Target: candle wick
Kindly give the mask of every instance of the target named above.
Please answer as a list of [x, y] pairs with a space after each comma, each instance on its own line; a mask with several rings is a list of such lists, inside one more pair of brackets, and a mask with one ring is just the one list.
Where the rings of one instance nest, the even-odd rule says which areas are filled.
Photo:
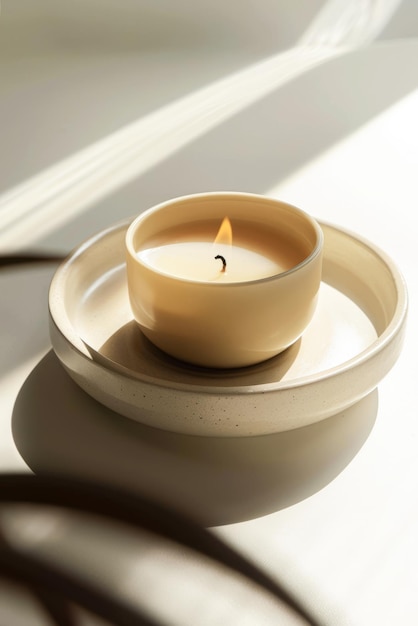
[[221, 255], [217, 255], [213, 258], [217, 259], [221, 259], [223, 265], [221, 271], [221, 272], [225, 272], [226, 270], [226, 262], [225, 258]]

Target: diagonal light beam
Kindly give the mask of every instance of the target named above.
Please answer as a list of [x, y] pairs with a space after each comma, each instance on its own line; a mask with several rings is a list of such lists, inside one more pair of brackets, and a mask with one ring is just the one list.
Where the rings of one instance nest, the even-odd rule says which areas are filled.
[[295, 47], [255, 64], [175, 101], [138, 120], [45, 170], [0, 196], [0, 245], [5, 249], [14, 250], [30, 244], [41, 236], [52, 231], [73, 216], [83, 211], [208, 131], [304, 72], [335, 56], [343, 53], [352, 47], [367, 43], [384, 27], [400, 0], [359, 0], [347, 3], [343, 0], [329, 0]]

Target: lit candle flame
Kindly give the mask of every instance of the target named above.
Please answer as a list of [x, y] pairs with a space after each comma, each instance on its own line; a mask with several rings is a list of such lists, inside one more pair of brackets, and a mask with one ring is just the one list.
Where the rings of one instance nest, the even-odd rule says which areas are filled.
[[223, 220], [216, 237], [214, 243], [219, 244], [223, 244], [232, 245], [232, 229], [230, 221], [228, 217], [225, 217]]

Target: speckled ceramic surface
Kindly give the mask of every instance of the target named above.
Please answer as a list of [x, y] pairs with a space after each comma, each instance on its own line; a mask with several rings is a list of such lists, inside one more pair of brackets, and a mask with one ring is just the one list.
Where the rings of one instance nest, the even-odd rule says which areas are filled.
[[328, 224], [321, 224], [325, 238], [322, 282], [317, 310], [312, 321], [300, 340], [279, 356], [254, 366], [232, 370], [208, 370], [183, 364], [163, 354], [143, 337], [133, 319], [127, 294], [124, 239], [128, 223], [123, 223], [101, 233], [81, 245], [58, 269], [51, 284], [49, 300], [51, 339], [54, 350], [71, 377], [90, 395], [120, 414], [154, 427], [189, 434], [212, 436], [247, 436], [273, 433], [300, 427], [326, 418], [346, 408], [372, 391], [397, 361], [402, 345], [407, 308], [407, 296], [404, 280], [390, 258], [370, 243], [349, 232]]

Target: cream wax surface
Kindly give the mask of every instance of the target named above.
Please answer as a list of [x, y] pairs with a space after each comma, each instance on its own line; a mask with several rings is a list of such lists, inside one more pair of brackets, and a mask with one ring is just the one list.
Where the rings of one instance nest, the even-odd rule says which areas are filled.
[[153, 269], [180, 279], [206, 282], [241, 282], [257, 280], [277, 275], [290, 269], [302, 261], [306, 253], [300, 245], [296, 247], [288, 240], [259, 227], [255, 228], [248, 224], [238, 224], [237, 235], [234, 234], [234, 244], [214, 242], [215, 236], [209, 242], [198, 227], [196, 233], [184, 233], [182, 237], [178, 232], [168, 232], [157, 242], [150, 242], [137, 252], [138, 259]]
[[280, 263], [261, 254], [242, 247], [225, 244], [213, 244], [206, 242], [184, 242], [163, 245], [140, 251], [138, 255], [139, 259], [156, 270], [182, 279], [200, 281], [239, 282], [255, 280], [272, 276], [287, 270], [288, 263]]

